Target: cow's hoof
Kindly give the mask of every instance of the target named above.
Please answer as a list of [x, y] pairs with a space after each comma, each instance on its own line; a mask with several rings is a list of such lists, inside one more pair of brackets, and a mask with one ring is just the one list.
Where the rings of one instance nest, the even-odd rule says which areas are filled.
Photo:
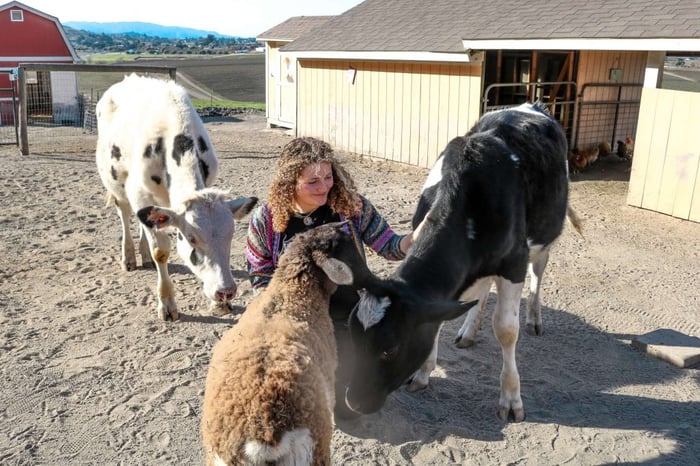
[[527, 323], [526, 326], [526, 332], [530, 335], [534, 336], [538, 336], [543, 334], [543, 326], [529, 323]]
[[425, 390], [428, 386], [428, 384], [426, 383], [419, 382], [415, 380], [413, 380], [407, 384], [406, 389], [409, 392], [417, 392], [423, 390]]
[[455, 340], [455, 345], [459, 348], [468, 348], [472, 346], [476, 343], [474, 339], [463, 337], [465, 338], [461, 338], [458, 336]]
[[161, 320], [166, 321], [175, 321], [179, 320], [179, 313], [176, 308], [168, 309], [164, 307], [160, 307], [158, 310], [158, 313]]
[[127, 272], [136, 270], [137, 266], [135, 261], [133, 262], [122, 262], [121, 265], [122, 269]]
[[510, 407], [506, 407], [500, 406], [497, 414], [500, 419], [505, 422], [511, 420], [515, 422], [521, 422], [525, 419], [525, 415], [524, 408], [511, 409]]

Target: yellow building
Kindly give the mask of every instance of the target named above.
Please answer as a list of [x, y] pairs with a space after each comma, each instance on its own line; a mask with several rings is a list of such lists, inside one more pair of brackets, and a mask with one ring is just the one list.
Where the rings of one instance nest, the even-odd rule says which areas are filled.
[[506, 0], [459, 2], [452, 0], [368, 0], [338, 16], [329, 17], [284, 42], [262, 33], [258, 39], [268, 43], [268, 123], [292, 128], [297, 135], [321, 137], [338, 149], [430, 168], [450, 139], [465, 133], [484, 112], [536, 100], [542, 101], [565, 127], [571, 149], [584, 149], [607, 141], [614, 150], [616, 141], [629, 138], [636, 142], [628, 203], [700, 222], [699, 143], [681, 134], [692, 134], [687, 125], [697, 125], [700, 113], [686, 106], [698, 96], [689, 92], [660, 90], [666, 54], [683, 53], [700, 54], [700, 18], [700, 8], [691, 8], [673, 0], [635, 0], [633, 11], [621, 11], [619, 2], [592, 0], [583, 4], [571, 0], [537, 1], [517, 6]]

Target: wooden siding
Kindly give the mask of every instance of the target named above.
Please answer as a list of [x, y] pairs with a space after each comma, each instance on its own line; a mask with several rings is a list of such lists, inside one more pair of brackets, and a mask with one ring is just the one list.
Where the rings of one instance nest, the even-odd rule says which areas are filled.
[[[618, 90], [620, 90], [619, 101], [632, 101], [639, 100], [647, 61], [647, 52], [621, 51], [580, 51], [576, 81], [578, 97], [586, 102], [607, 101], [618, 101]], [[616, 141], [610, 141], [610, 135], [614, 133], [619, 140], [635, 134], [638, 112], [638, 105], [625, 104], [620, 106], [618, 115], [617, 126], [613, 128], [615, 121], [615, 106], [611, 104], [590, 104], [576, 110], [580, 116], [577, 121], [578, 129], [577, 147], [584, 148], [606, 141], [610, 142], [614, 151]], [[611, 80], [610, 73], [612, 69], [622, 70], [622, 78], [618, 81]], [[623, 86], [618, 89], [617, 83], [635, 83], [641, 86]], [[590, 86], [594, 83], [605, 84], [605, 86]]]
[[299, 136], [312, 136], [324, 139], [337, 149], [430, 168], [450, 139], [465, 133], [478, 119], [480, 110], [481, 66], [473, 64], [438, 64], [364, 61], [360, 62], [300, 59], [298, 64], [297, 115], [296, 129]]
[[700, 142], [695, 133], [700, 124], [700, 93], [650, 88], [643, 88], [639, 123], [637, 128], [632, 168], [627, 199], [629, 205], [664, 213], [679, 218], [700, 222]]

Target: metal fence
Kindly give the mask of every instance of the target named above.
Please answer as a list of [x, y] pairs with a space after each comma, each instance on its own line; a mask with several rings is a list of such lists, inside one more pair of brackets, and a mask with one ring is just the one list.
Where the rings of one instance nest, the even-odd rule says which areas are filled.
[[176, 79], [176, 69], [169, 67], [114, 65], [27, 64], [19, 66], [17, 84], [18, 106], [19, 110], [15, 120], [18, 125], [18, 143], [22, 154], [35, 153], [67, 153], [93, 151], [96, 143], [97, 132], [95, 105], [103, 93], [112, 85], [122, 80], [124, 76], [132, 73], [145, 74], [166, 74], [172, 79]]
[[635, 138], [639, 113], [643, 83], [587, 83], [582, 86], [578, 99], [578, 109], [576, 131], [572, 147], [584, 149], [590, 146], [596, 146], [601, 142], [609, 142], [613, 151], [617, 140], [623, 140], [627, 137]]
[[13, 81], [13, 70], [8, 68], [1, 68], [0, 75], [4, 77], [2, 81], [10, 84], [10, 87], [0, 87], [0, 145], [12, 144], [19, 145], [19, 138], [17, 122], [17, 98], [15, 90], [11, 85]]
[[[484, 91], [483, 104], [483, 113], [500, 109], [514, 107], [526, 102], [540, 101], [562, 125], [565, 131], [568, 143], [572, 144], [576, 98], [576, 83], [572, 81], [563, 81], [561, 82], [502, 83], [489, 85]], [[508, 104], [502, 104], [505, 100]]]

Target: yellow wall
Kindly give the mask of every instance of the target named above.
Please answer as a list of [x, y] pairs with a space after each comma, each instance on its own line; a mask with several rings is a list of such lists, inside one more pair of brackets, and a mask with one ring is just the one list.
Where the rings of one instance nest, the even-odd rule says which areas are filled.
[[325, 61], [300, 59], [298, 64], [297, 113], [296, 129], [299, 136], [312, 136], [324, 139], [337, 149], [427, 167], [432, 165], [448, 142], [454, 137], [464, 134], [478, 119], [480, 110], [481, 66], [472, 64], [431, 64], [421, 63]]
[[663, 213], [684, 219], [700, 222], [700, 140], [695, 133], [700, 126], [700, 93], [650, 88], [643, 88], [640, 113], [634, 149], [634, 155], [627, 200], [628, 204]]

